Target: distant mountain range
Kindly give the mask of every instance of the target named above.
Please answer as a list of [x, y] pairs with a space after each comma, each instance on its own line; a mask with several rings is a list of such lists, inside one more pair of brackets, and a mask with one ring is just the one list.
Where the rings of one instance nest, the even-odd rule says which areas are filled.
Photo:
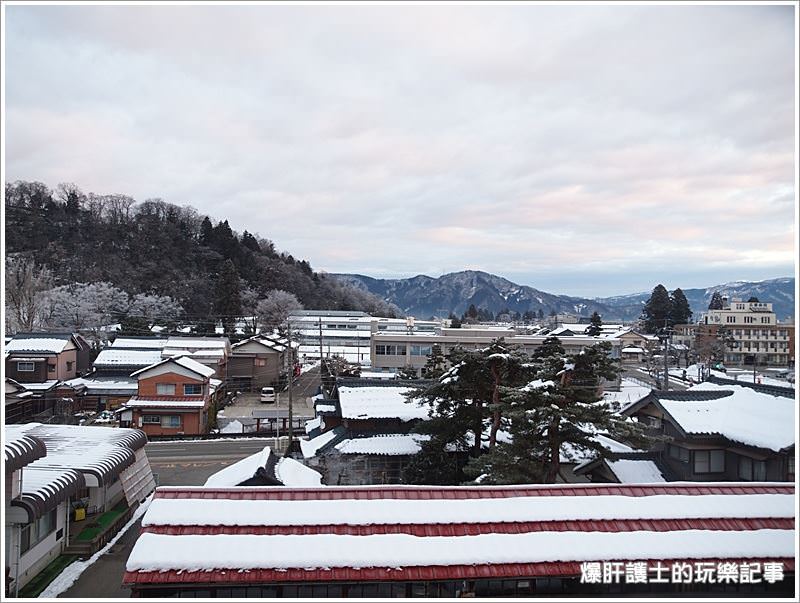
[[[629, 321], [638, 318], [650, 292], [594, 299], [552, 294], [527, 286], [514, 283], [504, 278], [486, 272], [469, 270], [446, 274], [437, 278], [421, 275], [404, 279], [379, 279], [357, 274], [336, 274], [332, 275], [378, 296], [398, 306], [408, 315], [424, 318], [433, 316], [444, 317], [452, 313], [460, 317], [471, 304], [496, 314], [506, 309], [521, 313], [541, 310], [546, 317], [552, 310], [589, 317], [595, 310], [603, 316], [604, 321], [621, 320]], [[794, 316], [794, 277], [788, 277], [755, 282], [738, 281], [701, 289], [683, 289], [696, 317], [707, 310], [712, 294], [717, 291], [724, 295], [746, 299], [755, 295], [761, 302], [771, 302], [779, 320]]]

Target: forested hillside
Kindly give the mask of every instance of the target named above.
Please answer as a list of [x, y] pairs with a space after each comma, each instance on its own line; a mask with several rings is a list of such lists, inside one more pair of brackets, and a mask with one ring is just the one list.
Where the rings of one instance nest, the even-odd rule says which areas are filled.
[[143, 294], [170, 297], [181, 305], [181, 319], [200, 319], [241, 314], [252, 315], [259, 300], [272, 290], [283, 290], [294, 294], [304, 307], [319, 309], [361, 310], [392, 316], [395, 308], [375, 296], [313, 270], [309, 262], [277, 250], [271, 240], [246, 231], [240, 234], [232, 230], [226, 220], [216, 223], [189, 206], [178, 206], [156, 198], [138, 202], [125, 195], [101, 195], [83, 192], [75, 185], [59, 185], [54, 191], [38, 182], [6, 183], [5, 247], [8, 258], [33, 262], [36, 271], [44, 270], [54, 287], [83, 283], [108, 283], [132, 296]]

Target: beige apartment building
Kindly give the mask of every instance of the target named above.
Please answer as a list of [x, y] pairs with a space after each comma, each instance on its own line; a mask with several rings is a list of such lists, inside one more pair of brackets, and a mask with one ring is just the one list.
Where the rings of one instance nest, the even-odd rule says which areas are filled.
[[794, 362], [794, 324], [778, 322], [771, 303], [759, 302], [747, 302], [735, 298], [730, 301], [723, 297], [723, 308], [709, 311], [702, 316], [701, 325], [707, 325], [718, 329], [724, 327], [732, 337], [735, 342], [726, 348], [725, 357], [726, 364], [737, 365], [752, 365], [755, 359], [757, 366], [791, 366]]
[[[371, 339], [371, 359], [373, 371], [394, 372], [410, 367], [419, 371], [425, 364], [434, 344], [438, 344], [446, 356], [456, 347], [475, 349], [486, 347], [494, 340], [502, 337], [509, 343], [519, 346], [524, 352], [530, 354], [542, 344], [548, 335], [520, 335], [512, 328], [477, 327], [479, 328], [442, 328], [439, 333], [373, 333]], [[567, 354], [580, 352], [584, 348], [603, 341], [609, 342], [612, 346], [611, 357], [619, 359], [622, 343], [619, 339], [572, 335], [558, 337]]]

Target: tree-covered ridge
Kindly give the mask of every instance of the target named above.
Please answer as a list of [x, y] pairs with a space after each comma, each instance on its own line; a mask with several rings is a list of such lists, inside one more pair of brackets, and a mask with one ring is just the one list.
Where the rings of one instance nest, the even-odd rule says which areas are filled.
[[[141, 294], [168, 296], [181, 304], [184, 318], [195, 319], [218, 316], [223, 306], [228, 314], [255, 314], [255, 305], [271, 291], [278, 289], [294, 294], [304, 307], [335, 310], [359, 310], [393, 316], [397, 309], [377, 297], [313, 270], [309, 262], [277, 250], [272, 241], [246, 231], [241, 234], [233, 231], [226, 220], [215, 223], [192, 207], [175, 205], [159, 199], [148, 199], [140, 203], [128, 196], [85, 193], [73, 184], [61, 184], [53, 191], [42, 183], [18, 181], [6, 184], [6, 216], [5, 243], [7, 255], [30, 258], [37, 268], [49, 270], [57, 287], [80, 283], [109, 283], [132, 295]], [[220, 299], [226, 291], [239, 284], [233, 299]]]

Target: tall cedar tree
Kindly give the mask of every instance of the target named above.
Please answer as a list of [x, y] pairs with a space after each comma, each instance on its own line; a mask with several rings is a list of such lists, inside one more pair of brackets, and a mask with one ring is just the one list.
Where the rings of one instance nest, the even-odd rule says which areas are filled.
[[586, 334], [594, 337], [599, 336], [601, 332], [602, 322], [601, 316], [595, 311], [592, 315], [590, 319], [590, 326], [586, 329]]
[[231, 260], [226, 260], [223, 265], [215, 284], [214, 313], [223, 317], [223, 322], [224, 330], [226, 334], [232, 333], [236, 318], [241, 315], [240, 281], [238, 272], [235, 266]]
[[688, 324], [691, 319], [693, 313], [691, 309], [688, 301], [684, 293], [680, 288], [676, 288], [672, 293], [670, 301], [671, 302], [670, 315], [670, 321], [672, 325], [681, 324]]
[[615, 361], [609, 357], [610, 343], [603, 342], [567, 357], [558, 339], [550, 336], [532, 356], [536, 379], [521, 387], [500, 387], [507, 402], [504, 418], [510, 437], [481, 457], [471, 459], [464, 472], [470, 476], [482, 475], [481, 484], [554, 483], [559, 475], [560, 459], [563, 455], [573, 461], [589, 452], [599, 457], [607, 457], [610, 451], [595, 438], [596, 433], [640, 445], [647, 441], [642, 426], [616, 414], [602, 396], [602, 381], [615, 379], [619, 370]]
[[[481, 453], [483, 433], [488, 430], [488, 449], [495, 447], [505, 404], [501, 388], [519, 386], [527, 382], [533, 372], [526, 356], [500, 338], [488, 347], [480, 350], [467, 350], [456, 348], [448, 357], [452, 367], [435, 383], [425, 388], [411, 391], [408, 395], [409, 400], [429, 405], [431, 417], [416, 428], [419, 432], [429, 434], [440, 447], [439, 452], [446, 446], [458, 450], [468, 450], [473, 457]], [[428, 447], [418, 454], [433, 454], [433, 447]]]
[[719, 310], [723, 309], [723, 300], [721, 294], [716, 290], [713, 294], [708, 307], [709, 310]]
[[645, 322], [644, 327], [646, 333], [651, 334], [656, 333], [669, 325], [671, 309], [671, 302], [669, 294], [667, 290], [663, 285], [659, 284], [654, 289], [643, 310], [643, 317]]

